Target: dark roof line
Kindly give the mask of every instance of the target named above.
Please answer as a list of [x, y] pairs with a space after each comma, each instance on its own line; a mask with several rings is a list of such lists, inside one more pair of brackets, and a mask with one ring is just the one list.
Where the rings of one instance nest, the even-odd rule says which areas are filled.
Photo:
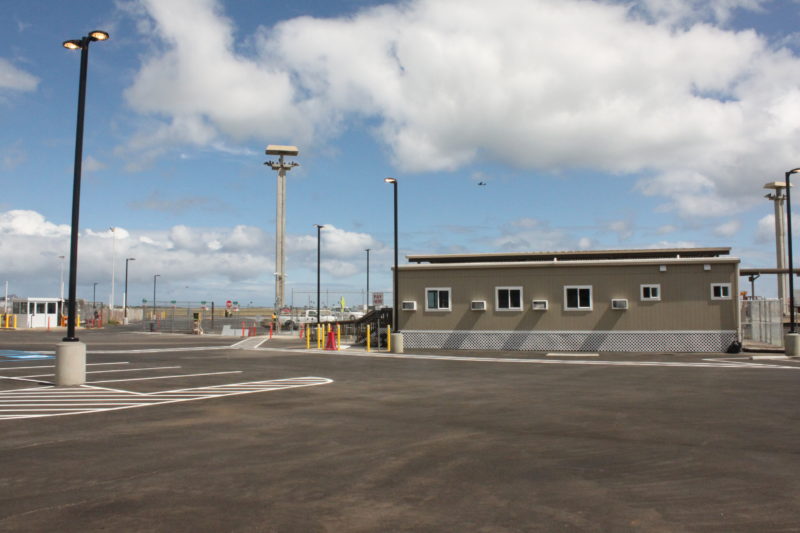
[[406, 256], [409, 262], [438, 264], [445, 263], [474, 263], [497, 262], [531, 262], [589, 260], [630, 259], [663, 259], [686, 258], [712, 258], [730, 254], [730, 247], [717, 247], [713, 248], [687, 248], [610, 250], [529, 252], [499, 253], [469, 254], [417, 255]]

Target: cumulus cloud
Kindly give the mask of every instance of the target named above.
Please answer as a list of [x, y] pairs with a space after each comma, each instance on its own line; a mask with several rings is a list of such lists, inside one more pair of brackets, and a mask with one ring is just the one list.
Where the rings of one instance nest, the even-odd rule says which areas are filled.
[[638, 7], [642, 13], [650, 16], [652, 20], [670, 24], [684, 24], [699, 21], [713, 21], [721, 23], [725, 23], [729, 21], [734, 11], [740, 9], [754, 11], [763, 11], [765, 7], [771, 0], [640, 0]]
[[70, 235], [70, 225], [58, 225], [46, 220], [44, 216], [37, 212], [29, 210], [12, 210], [6, 212], [0, 213], [0, 235], [9, 236], [29, 236], [52, 237], [62, 237]]
[[0, 89], [6, 89], [18, 91], [32, 91], [36, 89], [39, 82], [39, 78], [18, 68], [6, 59], [0, 57]]
[[618, 240], [623, 241], [629, 240], [633, 235], [633, 225], [630, 221], [624, 220], [618, 220], [616, 221], [612, 221], [607, 224], [607, 229], [615, 233], [616, 233]]
[[731, 237], [739, 231], [741, 227], [741, 222], [737, 220], [731, 220], [715, 227], [713, 231], [715, 235], [722, 237]]
[[[725, 216], [755, 204], [752, 177], [782, 170], [764, 166], [800, 160], [800, 60], [790, 50], [776, 47], [753, 31], [731, 31], [721, 25], [735, 9], [763, 9], [768, 3], [760, 0], [691, 0], [620, 2], [573, 0], [500, 0], [490, 3], [455, 0], [417, 0], [365, 9], [345, 18], [300, 17], [259, 29], [255, 36], [242, 37], [214, 0], [141, 1], [142, 13], [137, 20], [159, 39], [150, 50], [125, 95], [130, 106], [156, 124], [131, 140], [133, 153], [155, 156], [175, 145], [213, 146], [221, 142], [280, 137], [306, 143], [321, 142], [340, 132], [352, 117], [368, 119], [400, 168], [407, 172], [457, 169], [477, 160], [497, 160], [525, 169], [555, 172], [577, 168], [640, 175], [639, 192], [665, 198], [663, 208], [687, 216]], [[246, 37], [253, 48], [236, 47]]]
[[[516, 252], [523, 251], [552, 251], [570, 249], [574, 246], [573, 241], [564, 230], [551, 228], [548, 223], [532, 218], [520, 218], [500, 228], [501, 236], [495, 239], [493, 244], [497, 249]], [[582, 242], [577, 242], [579, 247]], [[582, 240], [583, 244], [587, 242]]]
[[[90, 286], [96, 280], [107, 287], [110, 279], [112, 256], [116, 254], [117, 281], [121, 282], [120, 273], [126, 257], [136, 258], [130, 265], [130, 282], [152, 287], [152, 275], [160, 273], [162, 282], [203, 290], [204, 287], [223, 287], [260, 286], [262, 292], [272, 291], [274, 264], [274, 240], [259, 228], [242, 225], [226, 228], [200, 228], [178, 225], [164, 231], [143, 231], [117, 227], [113, 232], [108, 228], [87, 228], [81, 231], [79, 250], [79, 285]], [[55, 280], [51, 288], [56, 292], [60, 265], [58, 256], [69, 254], [70, 225], [54, 224], [35, 211], [12, 210], [0, 213], [0, 262], [3, 266], [3, 275], [15, 286], [47, 287], [47, 279]], [[325, 239], [325, 258], [322, 267], [331, 278], [344, 279], [362, 271], [364, 248], [383, 249], [383, 245], [367, 235], [329, 226]], [[291, 270], [316, 269], [316, 237], [287, 235], [288, 261]]]

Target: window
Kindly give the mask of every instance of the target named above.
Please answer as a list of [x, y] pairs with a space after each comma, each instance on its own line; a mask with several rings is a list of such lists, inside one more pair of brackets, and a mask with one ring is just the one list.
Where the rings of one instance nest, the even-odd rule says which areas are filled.
[[536, 311], [544, 311], [548, 310], [548, 300], [533, 300], [532, 303], [532, 309]]
[[499, 311], [513, 311], [522, 310], [522, 287], [496, 287], [496, 309]]
[[565, 286], [565, 310], [592, 310], [592, 286]]
[[647, 284], [645, 285], [641, 285], [641, 301], [660, 301], [661, 297], [660, 284]]
[[450, 302], [450, 288], [428, 288], [426, 291], [426, 310], [431, 311], [451, 311]]
[[731, 299], [731, 283], [718, 283], [711, 285], [711, 300], [727, 300]]

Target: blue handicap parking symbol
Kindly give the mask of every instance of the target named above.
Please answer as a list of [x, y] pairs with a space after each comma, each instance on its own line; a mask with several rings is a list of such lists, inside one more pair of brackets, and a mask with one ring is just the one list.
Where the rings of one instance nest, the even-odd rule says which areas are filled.
[[30, 360], [53, 359], [55, 356], [32, 352], [13, 350], [0, 350], [0, 359], [13, 360]]

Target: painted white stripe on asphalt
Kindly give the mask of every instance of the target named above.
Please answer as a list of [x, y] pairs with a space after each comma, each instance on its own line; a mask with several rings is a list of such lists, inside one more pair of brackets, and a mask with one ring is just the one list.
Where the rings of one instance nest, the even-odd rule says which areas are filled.
[[[305, 353], [317, 355], [338, 355], [352, 357], [365, 357], [416, 360], [434, 360], [472, 362], [535, 364], [553, 364], [632, 367], [638, 366], [655, 367], [692, 368], [781, 369], [800, 370], [800, 366], [750, 363], [736, 363], [732, 362], [718, 363], [708, 362], [704, 363], [682, 362], [634, 361], [580, 360], [538, 359], [456, 356], [431, 355], [397, 354], [382, 352], [358, 352], [303, 350], [291, 350], [296, 353]], [[263, 348], [261, 350], [286, 352], [288, 350], [275, 348]]]
[[[30, 369], [51, 368], [55, 368], [55, 365], [45, 365], [43, 366], [39, 366], [17, 367], [4, 367], [0, 368], [0, 370], [15, 370]], [[85, 365], [87, 366], [115, 365], [125, 365], [130, 363], [128, 362], [112, 362], [108, 363], [89, 363]]]
[[136, 381], [150, 380], [174, 378], [178, 378], [200, 376], [216, 375], [238, 373], [242, 373], [242, 371], [226, 371], [222, 372], [199, 373], [179, 375], [159, 376], [139, 378], [118, 379], [110, 380], [99, 380], [88, 382], [88, 384], [101, 383]]
[[93, 413], [199, 400], [280, 390], [292, 387], [307, 387], [332, 383], [332, 379], [317, 377], [301, 377], [266, 381], [238, 383], [177, 391], [166, 391], [150, 393], [139, 393], [90, 385], [85, 385], [73, 391], [82, 391], [89, 394], [69, 395], [68, 399], [63, 399], [66, 391], [54, 387], [37, 389], [36, 400], [28, 400], [32, 394], [30, 388], [23, 391], [9, 391], [0, 395], [0, 419], [18, 419]]
[[[174, 369], [181, 368], [181, 366], [165, 366], [163, 367], [144, 367], [127, 369], [113, 370], [87, 371], [86, 374], [108, 373], [131, 372], [146, 371], [153, 370]], [[55, 376], [55, 374], [42, 374], [40, 375], [36, 375], [20, 376], [23, 377], [31, 378], [38, 377], [44, 377]]]

